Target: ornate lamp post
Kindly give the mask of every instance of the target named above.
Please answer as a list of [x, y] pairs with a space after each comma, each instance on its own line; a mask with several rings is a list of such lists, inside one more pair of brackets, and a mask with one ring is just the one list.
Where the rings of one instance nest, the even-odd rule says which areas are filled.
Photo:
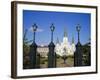
[[78, 33], [78, 44], [80, 41], [80, 32], [81, 26], [78, 24], [76, 27], [76, 29]]
[[82, 50], [82, 46], [80, 42], [80, 32], [81, 26], [78, 24], [76, 27], [76, 29], [78, 33], [78, 43], [76, 45], [76, 50], [74, 54], [74, 66], [82, 66], [82, 55], [83, 57]]
[[33, 68], [31, 69], [36, 68], [36, 62], [37, 50], [37, 44], [35, 42], [35, 34], [37, 30], [37, 28], [38, 28], [36, 24], [34, 24], [33, 26], [32, 24], [33, 32], [33, 42], [30, 46], [30, 55], [29, 53], [30, 61], [30, 68]]
[[55, 28], [53, 24], [50, 26], [51, 32], [51, 41], [49, 45], [48, 44], [49, 49], [48, 58], [48, 68], [56, 67], [56, 53], [54, 52], [55, 46], [53, 42], [53, 33]]

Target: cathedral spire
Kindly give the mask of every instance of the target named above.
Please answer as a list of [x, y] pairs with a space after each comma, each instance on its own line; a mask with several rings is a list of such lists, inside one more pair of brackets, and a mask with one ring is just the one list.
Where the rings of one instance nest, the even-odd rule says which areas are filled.
[[56, 43], [59, 43], [59, 40], [57, 36], [57, 40]]
[[74, 43], [74, 35], [72, 38], [72, 43]]
[[64, 30], [64, 37], [67, 37], [67, 32], [65, 27]]

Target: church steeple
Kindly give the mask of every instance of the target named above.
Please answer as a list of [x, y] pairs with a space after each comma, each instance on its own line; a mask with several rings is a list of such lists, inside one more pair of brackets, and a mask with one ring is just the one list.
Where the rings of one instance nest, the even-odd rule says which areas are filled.
[[59, 40], [57, 36], [56, 44], [57, 42], [59, 45]]
[[74, 43], [74, 35], [72, 38], [72, 43]]
[[65, 27], [64, 30], [64, 37], [67, 37], [67, 32]]

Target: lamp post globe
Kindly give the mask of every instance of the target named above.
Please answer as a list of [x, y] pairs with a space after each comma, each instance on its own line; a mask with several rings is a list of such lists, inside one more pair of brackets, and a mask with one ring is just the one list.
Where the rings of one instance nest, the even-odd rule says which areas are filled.
[[79, 23], [76, 27], [77, 32], [80, 32], [81, 27]]
[[33, 43], [35, 43], [35, 33], [37, 30], [38, 27], [35, 23], [33, 26], [32, 24], [33, 32]]
[[38, 28], [36, 24], [34, 24], [33, 26], [32, 24], [33, 30], [33, 32], [36, 32], [37, 28]]
[[55, 28], [53, 23], [50, 27], [50, 28], [52, 32], [56, 29]]
[[54, 24], [53, 23], [50, 27], [51, 31], [51, 42], [53, 42], [53, 33], [55, 29]]

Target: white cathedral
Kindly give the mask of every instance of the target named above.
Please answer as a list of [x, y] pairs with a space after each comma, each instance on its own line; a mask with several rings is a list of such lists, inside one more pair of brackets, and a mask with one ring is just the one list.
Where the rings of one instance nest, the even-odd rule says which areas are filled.
[[58, 37], [57, 39], [56, 46], [55, 45], [55, 50], [56, 54], [60, 55], [61, 56], [65, 56], [63, 55], [69, 56], [70, 55], [74, 55], [74, 53], [76, 49], [74, 42], [74, 37], [72, 37], [72, 41], [71, 44], [68, 40], [68, 38], [66, 30], [64, 30], [64, 35], [63, 40], [60, 44]]

